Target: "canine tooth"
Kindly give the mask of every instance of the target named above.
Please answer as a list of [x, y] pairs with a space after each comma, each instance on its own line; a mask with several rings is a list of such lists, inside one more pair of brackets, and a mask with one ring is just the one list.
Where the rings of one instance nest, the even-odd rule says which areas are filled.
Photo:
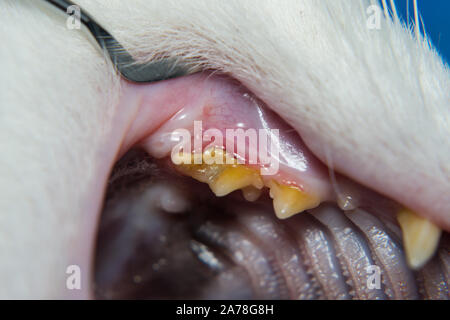
[[263, 182], [257, 170], [241, 165], [232, 165], [234, 166], [227, 167], [212, 181], [208, 184], [213, 192], [214, 192], [216, 196], [224, 196], [236, 190], [244, 188], [250, 186], [260, 189], [264, 186]]
[[397, 219], [402, 230], [403, 238], [403, 244], [405, 248], [407, 261], [409, 265], [412, 269], [417, 269], [421, 267], [434, 255], [440, 239], [441, 229], [439, 228], [429, 221], [417, 215], [409, 209], [403, 209], [398, 212]]
[[253, 186], [246, 186], [248, 187], [244, 187], [242, 190], [243, 195], [246, 200], [252, 202], [257, 200], [260, 196], [262, 192], [262, 190], [257, 188]]
[[276, 214], [278, 218], [283, 219], [287, 218], [295, 214], [303, 211], [309, 209], [316, 207], [320, 204], [320, 198], [308, 194], [293, 186], [281, 185], [273, 180], [269, 182], [270, 196], [273, 200], [274, 209]]

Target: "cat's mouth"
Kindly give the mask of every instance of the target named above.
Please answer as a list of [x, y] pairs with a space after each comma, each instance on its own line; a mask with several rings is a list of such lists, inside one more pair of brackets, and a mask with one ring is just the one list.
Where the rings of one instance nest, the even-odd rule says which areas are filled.
[[117, 164], [111, 176], [99, 231], [96, 253], [95, 282], [96, 297], [102, 299], [168, 298], [189, 299], [448, 299], [450, 260], [450, 243], [447, 232], [443, 236], [435, 256], [419, 271], [409, 269], [403, 250], [400, 231], [396, 225], [387, 219], [362, 209], [346, 212], [329, 203], [323, 203], [317, 208], [282, 221], [275, 216], [268, 193], [263, 193], [257, 201], [248, 203], [238, 191], [221, 198], [216, 197], [206, 185], [180, 174], [161, 161], [153, 159], [142, 149], [134, 149], [125, 155]]
[[[123, 156], [117, 163], [110, 177], [97, 242], [95, 270], [95, 293], [98, 298], [184, 298], [343, 299], [449, 299], [450, 241], [446, 232], [440, 239], [440, 229], [397, 203], [336, 173], [315, 158], [297, 136], [292, 135], [288, 125], [255, 105], [243, 88], [208, 75], [196, 75], [183, 82], [155, 85], [148, 96], [132, 91], [134, 100], [153, 111], [138, 111], [129, 139], [125, 138], [120, 152]], [[194, 163], [173, 165], [177, 159], [195, 159], [194, 152], [174, 153], [173, 132], [181, 127], [196, 131], [194, 122], [202, 119], [207, 129], [219, 127], [210, 141], [223, 142], [216, 137], [227, 127], [266, 130], [270, 127], [281, 128], [279, 173], [266, 176], [258, 173], [259, 166], [245, 164], [251, 154], [243, 152], [244, 164], [231, 161], [228, 165]], [[230, 154], [236, 155], [236, 149], [221, 149], [214, 145], [213, 156], [226, 157]], [[200, 160], [204, 160], [208, 151], [201, 150]]]

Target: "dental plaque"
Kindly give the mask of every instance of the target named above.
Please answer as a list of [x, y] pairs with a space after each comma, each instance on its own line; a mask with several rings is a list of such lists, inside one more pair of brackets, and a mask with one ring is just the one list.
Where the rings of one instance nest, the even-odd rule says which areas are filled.
[[[149, 154], [156, 158], [167, 158], [178, 172], [208, 185], [216, 197], [222, 197], [239, 190], [247, 201], [257, 201], [265, 191], [272, 198], [274, 211], [278, 219], [285, 219], [318, 206], [323, 202], [334, 202], [344, 211], [350, 215], [356, 209], [376, 205], [380, 195], [374, 196], [372, 192], [343, 177], [338, 179], [331, 171], [310, 152], [297, 133], [286, 122], [239, 86], [219, 77], [207, 78], [194, 76], [194, 81], [198, 81], [199, 93], [185, 102], [179, 104], [172, 116], [141, 143]], [[432, 257], [438, 246], [441, 230], [429, 221], [420, 217], [410, 210], [396, 204], [388, 208], [394, 220], [397, 212], [397, 219], [402, 231], [407, 262], [411, 268], [417, 269], [421, 267]]]

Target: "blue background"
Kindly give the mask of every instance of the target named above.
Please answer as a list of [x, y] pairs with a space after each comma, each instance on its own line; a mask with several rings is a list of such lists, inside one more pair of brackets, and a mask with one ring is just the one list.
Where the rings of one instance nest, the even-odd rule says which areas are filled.
[[[425, 30], [433, 45], [448, 64], [450, 64], [450, 0], [418, 0], [417, 3], [419, 14], [419, 21], [421, 16], [425, 27]], [[397, 12], [403, 21], [407, 21], [407, 9], [409, 6], [409, 16], [410, 22], [414, 22], [414, 13], [413, 0], [395, 0]], [[423, 34], [422, 26], [421, 24], [421, 31]]]

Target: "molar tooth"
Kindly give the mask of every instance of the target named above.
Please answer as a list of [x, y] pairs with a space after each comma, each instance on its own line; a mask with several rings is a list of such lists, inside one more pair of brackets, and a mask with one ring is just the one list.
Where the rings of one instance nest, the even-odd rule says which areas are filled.
[[270, 189], [270, 196], [273, 200], [273, 202], [275, 213], [279, 219], [284, 219], [308, 209], [316, 207], [320, 204], [320, 200], [317, 196], [310, 195], [302, 191], [296, 187], [285, 185], [281, 185], [276, 182], [272, 180], [268, 185]]
[[429, 221], [417, 215], [409, 209], [403, 209], [398, 212], [397, 219], [402, 230], [403, 238], [403, 243], [406, 252], [406, 256], [409, 266], [413, 269], [417, 269], [421, 267], [434, 255], [440, 239], [441, 229], [439, 228]]
[[[224, 196], [236, 190], [242, 189], [243, 196], [248, 201], [254, 201], [258, 199], [262, 192], [261, 190], [265, 185], [257, 169], [240, 164], [222, 149], [213, 148], [204, 152], [203, 159], [205, 163], [201, 164], [184, 164], [176, 165], [179, 171], [201, 182], [207, 183], [215, 195], [219, 197]], [[320, 200], [317, 196], [306, 193], [294, 186], [284, 185], [278, 183], [273, 180], [266, 183], [270, 190], [270, 195], [273, 200], [274, 209], [278, 218], [284, 219], [308, 209], [316, 207], [320, 204]], [[192, 160], [192, 155], [186, 155], [182, 154], [178, 155], [182, 160]], [[224, 160], [219, 162], [222, 164], [217, 164], [214, 160]], [[183, 163], [193, 163], [186, 161]]]
[[262, 190], [257, 188], [253, 186], [247, 186], [242, 189], [243, 197], [248, 201], [252, 202], [257, 200], [260, 196], [262, 192]]
[[220, 173], [224, 171], [225, 167], [222, 165], [210, 165], [203, 164], [199, 165], [180, 165], [176, 168], [181, 172], [201, 182], [210, 184], [209, 183], [213, 182]]
[[262, 180], [257, 170], [241, 165], [233, 165], [225, 168], [214, 180], [209, 183], [210, 188], [214, 192], [216, 196], [224, 196], [236, 190], [246, 188], [244, 187], [252, 186], [260, 190], [264, 185]]
[[182, 153], [184, 154], [176, 154], [172, 155], [172, 160], [174, 163], [178, 163], [174, 161], [179, 161], [177, 167], [180, 172], [197, 180], [204, 183], [209, 183], [213, 181], [225, 168], [225, 166], [220, 164], [194, 164], [194, 154]]

